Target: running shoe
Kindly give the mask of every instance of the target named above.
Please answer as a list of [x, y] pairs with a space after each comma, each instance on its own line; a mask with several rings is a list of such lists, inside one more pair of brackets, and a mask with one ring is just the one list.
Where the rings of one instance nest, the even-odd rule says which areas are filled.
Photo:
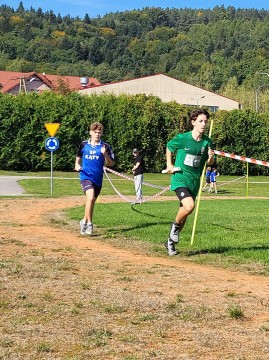
[[90, 235], [92, 235], [93, 231], [93, 224], [87, 224], [87, 228], [86, 229], [85, 234]]
[[165, 246], [168, 252], [168, 255], [171, 256], [177, 255], [177, 252], [175, 246], [175, 242], [173, 242], [169, 237], [166, 243], [165, 241]]
[[180, 224], [178, 224], [174, 222], [171, 225], [169, 237], [174, 243], [178, 243], [179, 241]]
[[81, 235], [85, 235], [87, 228], [87, 223], [84, 222], [84, 219], [83, 219], [81, 220], [80, 221], [80, 233]]

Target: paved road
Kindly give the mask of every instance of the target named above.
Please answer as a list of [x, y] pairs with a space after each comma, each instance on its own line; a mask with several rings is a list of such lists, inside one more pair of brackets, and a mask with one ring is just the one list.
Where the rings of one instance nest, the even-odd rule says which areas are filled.
[[[24, 195], [28, 195], [22, 187], [18, 184], [18, 180], [25, 179], [49, 179], [52, 177], [48, 176], [10, 176], [0, 175], [0, 196], [11, 196]], [[52, 179], [62, 179], [79, 180], [75, 178], [67, 178], [69, 177], [63, 178], [55, 177]]]
[[24, 189], [18, 184], [18, 180], [24, 179], [43, 178], [50, 178], [48, 177], [44, 177], [36, 176], [38, 177], [32, 176], [8, 176], [0, 175], [0, 196], [9, 196], [26, 195], [26, 193]]
[[21, 179], [29, 178], [31, 177], [23, 176], [0, 176], [0, 196], [21, 195], [25, 194], [25, 192], [23, 188], [16, 182]]

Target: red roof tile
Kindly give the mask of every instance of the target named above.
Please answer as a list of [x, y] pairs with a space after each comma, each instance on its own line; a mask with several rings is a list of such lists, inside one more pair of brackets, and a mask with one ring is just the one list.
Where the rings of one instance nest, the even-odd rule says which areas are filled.
[[[36, 77], [47, 85], [50, 89], [56, 88], [59, 84], [59, 80], [63, 81], [71, 90], [75, 91], [84, 88], [80, 82], [81, 77], [73, 76], [64, 76], [58, 75], [42, 74], [34, 72], [25, 73], [21, 72], [0, 71], [0, 92], [5, 93], [9, 92], [15, 87], [19, 86], [21, 79], [29, 80]], [[95, 78], [90, 78], [89, 76], [87, 87], [93, 86], [100, 85], [100, 82]]]

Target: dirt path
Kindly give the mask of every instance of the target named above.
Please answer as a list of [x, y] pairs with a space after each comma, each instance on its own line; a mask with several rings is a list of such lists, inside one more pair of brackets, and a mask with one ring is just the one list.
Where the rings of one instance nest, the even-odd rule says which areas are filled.
[[[23, 347], [24, 357], [19, 357], [22, 346], [16, 335], [7, 330], [7, 325], [1, 325], [4, 334], [0, 340], [0, 358], [9, 359], [142, 359], [231, 359], [269, 359], [269, 279], [211, 267], [192, 264], [177, 257], [173, 258], [149, 256], [145, 251], [122, 249], [103, 241], [99, 235], [90, 238], [81, 236], [72, 224], [60, 226], [61, 210], [70, 207], [84, 205], [84, 196], [54, 199], [14, 198], [0, 199], [0, 232], [2, 264], [6, 264], [14, 256], [26, 257], [29, 252], [38, 254], [42, 253], [43, 258], [54, 258], [57, 248], [57, 256], [74, 261], [76, 265], [76, 274], [82, 278], [93, 276], [103, 282], [94, 286], [101, 299], [108, 302], [114, 300], [118, 306], [125, 306], [126, 310], [119, 326], [118, 319], [113, 318], [113, 330], [120, 335], [120, 326], [125, 328], [124, 333], [128, 333], [130, 338], [121, 345], [123, 335], [114, 336], [114, 345], [110, 344], [110, 350], [106, 353], [105, 346], [92, 349], [85, 355], [85, 350], [77, 350], [77, 357], [68, 357], [66, 351], [59, 349], [54, 353], [40, 355], [32, 350], [27, 351]], [[134, 321], [142, 310], [149, 319], [146, 326], [137, 326], [137, 331], [133, 329]], [[17, 345], [12, 348], [3, 346], [3, 342], [8, 336], [14, 338]], [[58, 341], [73, 343], [67, 329], [65, 335], [59, 336]], [[231, 317], [231, 311], [242, 310], [244, 316], [239, 319]], [[11, 292], [12, 281], [1, 286], [1, 290]], [[104, 198], [99, 202], [116, 201], [116, 197]], [[24, 243], [23, 247], [15, 248], [16, 241]], [[1, 279], [6, 281], [11, 276], [6, 273]], [[131, 326], [125, 318], [132, 317]], [[126, 283], [123, 288], [119, 278]], [[66, 292], [64, 284], [61, 297]], [[69, 254], [65, 249], [73, 249]], [[6, 293], [3, 298], [11, 298]], [[106, 317], [106, 327], [110, 323]], [[51, 226], [53, 218], [55, 226]]]

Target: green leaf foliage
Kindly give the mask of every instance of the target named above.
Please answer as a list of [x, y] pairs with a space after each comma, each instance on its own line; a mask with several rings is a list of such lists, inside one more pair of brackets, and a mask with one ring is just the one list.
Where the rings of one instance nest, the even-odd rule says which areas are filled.
[[[49, 170], [51, 163], [51, 153], [45, 149], [45, 140], [50, 136], [45, 127], [45, 123], [60, 123], [60, 127], [56, 135], [60, 143], [60, 147], [53, 153], [54, 169], [64, 171], [73, 171], [76, 153], [81, 141], [89, 138], [89, 127], [92, 122], [99, 121], [103, 123], [104, 129], [103, 139], [111, 145], [115, 153], [116, 160], [115, 169], [124, 172], [130, 171], [132, 166], [132, 151], [134, 147], [140, 149], [145, 158], [146, 172], [159, 172], [166, 166], [165, 151], [167, 142], [178, 133], [190, 130], [188, 115], [190, 109], [175, 102], [163, 103], [158, 97], [142, 95], [123, 95], [117, 96], [109, 94], [85, 96], [75, 93], [64, 95], [51, 92], [45, 92], [41, 94], [29, 93], [23, 93], [17, 96], [0, 94], [0, 140], [1, 144], [0, 161], [0, 170], [34, 171]], [[261, 160], [269, 160], [269, 115], [261, 114], [250, 111], [235, 110], [231, 111], [220, 111], [210, 116], [214, 119], [212, 138], [215, 144], [216, 149]], [[219, 171], [223, 174], [242, 174], [246, 172], [246, 163], [219, 156], [217, 160]], [[249, 164], [250, 175], [267, 174], [268, 167]]]
[[[268, 114], [258, 114], [252, 111], [233, 110], [229, 112], [217, 112], [214, 121], [213, 138], [216, 145], [216, 149], [224, 151], [228, 153], [244, 156], [258, 160], [268, 161], [269, 157], [269, 119]], [[218, 160], [219, 169], [224, 174], [242, 174], [247, 172], [246, 167], [248, 163], [223, 157], [219, 157]], [[268, 174], [268, 167], [249, 163], [249, 170], [251, 175]]]
[[51, 11], [46, 13], [40, 9], [19, 7], [14, 9], [6, 5], [0, 5], [0, 70], [28, 72], [32, 71], [52, 74], [96, 77], [102, 83], [122, 80], [155, 74], [161, 72], [178, 79], [234, 99], [241, 103], [244, 109], [255, 109], [255, 91], [260, 88], [258, 110], [264, 112], [269, 110], [268, 96], [269, 96], [268, 76], [259, 73], [268, 72], [269, 40], [268, 34], [269, 18], [269, 10], [245, 9], [232, 7], [216, 6], [212, 9], [171, 8], [146, 7], [141, 10], [109, 13], [101, 17], [91, 18], [86, 14], [84, 18], [56, 15]]

